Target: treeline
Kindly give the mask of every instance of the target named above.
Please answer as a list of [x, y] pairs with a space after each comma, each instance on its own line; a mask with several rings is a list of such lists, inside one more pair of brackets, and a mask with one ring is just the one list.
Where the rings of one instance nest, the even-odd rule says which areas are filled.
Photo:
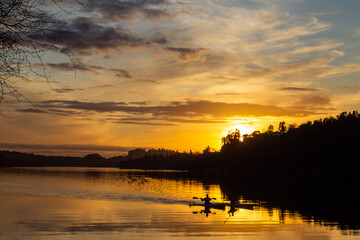
[[119, 167], [119, 161], [124, 158], [120, 157], [116, 157], [107, 159], [98, 154], [89, 154], [83, 157], [52, 156], [47, 156], [10, 151], [0, 150], [0, 167]]
[[250, 135], [243, 136], [244, 140], [240, 142], [240, 132], [236, 130], [230, 133], [222, 139], [223, 145], [220, 152], [212, 152], [207, 147], [202, 154], [184, 153], [178, 153], [167, 156], [146, 156], [140, 159], [122, 162], [120, 166], [126, 168], [163, 169], [196, 170], [222, 170], [235, 173], [239, 176], [269, 176], [273, 178], [294, 177], [319, 177], [326, 176], [339, 177], [344, 176], [348, 177], [358, 175], [359, 159], [358, 149], [360, 149], [360, 116], [358, 111], [350, 112], [344, 112], [335, 117], [329, 117], [302, 124], [298, 126], [294, 124], [287, 126], [285, 122], [280, 122], [278, 132], [274, 132], [274, 127], [270, 126], [264, 134], [257, 131]]
[[287, 128], [285, 122], [281, 122], [279, 126], [283, 131], [279, 133], [268, 132], [244, 139], [244, 141], [231, 144], [224, 144], [221, 150], [222, 156], [228, 164], [233, 164], [233, 168], [235, 168], [243, 174], [248, 175], [272, 175], [276, 174], [280, 177], [313, 176], [330, 176], [334, 177], [341, 176], [357, 175], [357, 167], [360, 167], [358, 150], [360, 146], [360, 116], [358, 112], [347, 113], [345, 112], [335, 117], [330, 117], [312, 122], [308, 122], [297, 127], [293, 125]]

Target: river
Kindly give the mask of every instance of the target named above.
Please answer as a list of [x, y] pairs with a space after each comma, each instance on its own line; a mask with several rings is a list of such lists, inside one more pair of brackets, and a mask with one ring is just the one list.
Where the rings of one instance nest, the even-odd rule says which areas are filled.
[[140, 239], [254, 239], [258, 240], [287, 239], [295, 240], [320, 239], [358, 239], [358, 236], [339, 229], [336, 222], [324, 225], [306, 218], [296, 212], [289, 212], [274, 208], [267, 207], [266, 203], [253, 199], [240, 198], [240, 202], [257, 204], [253, 209], [238, 209], [234, 212], [230, 212], [228, 206], [224, 209], [211, 209], [207, 211], [201, 206], [189, 206], [189, 204], [201, 202], [192, 197], [204, 197], [207, 193], [211, 197], [216, 198], [215, 202], [225, 202], [224, 190], [216, 183], [209, 183], [185, 177], [187, 172], [126, 170], [103, 168], [6, 168], [0, 170], [0, 239]]

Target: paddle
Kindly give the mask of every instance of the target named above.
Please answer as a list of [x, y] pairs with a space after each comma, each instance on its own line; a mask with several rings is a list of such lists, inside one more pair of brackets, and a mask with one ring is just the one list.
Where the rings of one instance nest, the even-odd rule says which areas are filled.
[[[195, 199], [200, 199], [202, 198], [194, 197], [192, 198]], [[216, 200], [216, 198], [211, 198], [212, 200]]]

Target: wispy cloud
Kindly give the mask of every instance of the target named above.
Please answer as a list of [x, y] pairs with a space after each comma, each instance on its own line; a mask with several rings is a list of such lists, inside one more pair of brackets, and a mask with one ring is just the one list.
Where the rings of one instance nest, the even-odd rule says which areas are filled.
[[5, 149], [6, 148], [17, 149], [15, 148], [22, 149], [42, 149], [63, 150], [75, 150], [106, 151], [113, 151], [117, 152], [122, 151], [128, 151], [134, 147], [117, 146], [101, 145], [81, 145], [69, 144], [57, 145], [35, 144], [11, 143], [0, 143], [0, 147]]
[[222, 102], [200, 101], [173, 102], [166, 105], [150, 106], [130, 106], [123, 102], [87, 102], [58, 100], [52, 100], [50, 101], [45, 101], [37, 103], [37, 106], [41, 108], [66, 109], [72, 109], [90, 111], [102, 113], [124, 112], [130, 114], [150, 114], [154, 116], [164, 116], [173, 117], [177, 116], [182, 117], [199, 117], [203, 116], [224, 117], [247, 116], [254, 116], [258, 117], [265, 116], [302, 116], [312, 114], [312, 112], [305, 111], [299, 110], [301, 109], [293, 110], [287, 109], [275, 106], [255, 104], [245, 103], [228, 103]]
[[[154, 117], [122, 117], [116, 118], [118, 117], [111, 117], [106, 119], [114, 123], [129, 124], [150, 125], [176, 126], [172, 123], [204, 124], [217, 124], [226, 123], [229, 121], [214, 119], [195, 118], [177, 117], [161, 116], [158, 116]], [[170, 122], [171, 123], [166, 123], [166, 122]]]
[[308, 94], [301, 97], [301, 98], [296, 104], [297, 106], [301, 106], [312, 107], [316, 106], [317, 107], [321, 106], [325, 106], [329, 105], [331, 101], [329, 97], [328, 96], [324, 96], [312, 94]]
[[48, 112], [40, 109], [32, 108], [27, 108], [25, 109], [19, 109], [15, 110], [18, 112], [27, 113], [46, 113]]
[[197, 61], [201, 60], [205, 60], [205, 58], [203, 56], [205, 53], [209, 51], [209, 49], [201, 48], [193, 49], [195, 48], [181, 48], [169, 47], [165, 49], [167, 52], [173, 55], [181, 62]]
[[242, 94], [243, 93], [229, 92], [226, 92], [222, 93], [218, 93], [215, 95], [223, 96], [224, 95], [233, 96], [237, 96]]
[[317, 16], [319, 16], [330, 15], [338, 13], [335, 11], [329, 11], [331, 12], [307, 12], [308, 15]]
[[318, 91], [318, 89], [314, 88], [310, 88], [294, 87], [282, 87], [284, 88], [280, 88], [279, 90], [286, 91], [292, 91], [307, 92], [311, 92]]
[[79, 61], [75, 63], [47, 63], [46, 66], [50, 67], [53, 69], [63, 71], [74, 71], [91, 72], [95, 74], [99, 74], [98, 71], [105, 71], [110, 72], [121, 78], [131, 78], [130, 72], [124, 69], [110, 68], [100, 66], [92, 65], [87, 65]]
[[53, 88], [52, 91], [54, 91], [58, 93], [66, 93], [79, 91], [83, 91], [86, 89], [80, 88]]

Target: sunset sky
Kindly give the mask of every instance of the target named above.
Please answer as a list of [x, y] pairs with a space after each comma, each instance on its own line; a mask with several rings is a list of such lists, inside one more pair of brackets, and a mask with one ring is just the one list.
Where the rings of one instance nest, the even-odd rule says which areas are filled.
[[[358, 110], [360, 102], [360, 14], [360, 1], [356, 0], [190, 0], [135, 0], [131, 1], [101, 0], [83, 0], [81, 4], [66, 0], [60, 5], [64, 10], [50, 4], [47, 9], [64, 22], [50, 38], [52, 44], [71, 53], [70, 57], [61, 53], [48, 51], [43, 58], [49, 81], [33, 75], [30, 82], [12, 80], [30, 102], [6, 105], [0, 105], [4, 117], [0, 117], [0, 149], [4, 149], [47, 154], [83, 155], [96, 152], [108, 157], [122, 154], [133, 148], [166, 148], [183, 151], [200, 151], [209, 145], [219, 150], [221, 137], [229, 130], [239, 128], [242, 135], [257, 130], [264, 131], [270, 123], [277, 128], [279, 121], [284, 120], [288, 123], [301, 123], [346, 111]], [[33, 68], [42, 71], [40, 64], [34, 60]], [[50, 41], [42, 36], [37, 36], [39, 41]]]

